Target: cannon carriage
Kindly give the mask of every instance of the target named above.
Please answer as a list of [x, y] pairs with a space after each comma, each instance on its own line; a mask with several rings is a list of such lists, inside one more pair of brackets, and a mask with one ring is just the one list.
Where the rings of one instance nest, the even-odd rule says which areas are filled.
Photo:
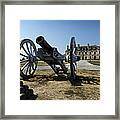
[[[29, 78], [32, 77], [32, 76], [36, 70], [38, 61], [41, 60], [45, 62], [52, 68], [54, 72], [58, 75], [66, 74], [66, 75], [70, 74], [70, 78], [75, 81], [76, 79], [76, 66], [77, 66], [76, 62], [80, 60], [79, 56], [76, 55], [76, 48], [75, 37], [72, 37], [70, 43], [70, 54], [68, 56], [60, 54], [57, 49], [58, 48], [52, 47], [47, 43], [47, 42], [43, 36], [40, 36], [36, 38], [36, 43], [42, 47], [37, 49], [33, 41], [29, 39], [23, 39], [20, 44], [20, 73], [21, 77], [25, 78]], [[70, 73], [68, 73], [68, 69], [64, 63], [65, 61], [69, 62], [70, 66]]]

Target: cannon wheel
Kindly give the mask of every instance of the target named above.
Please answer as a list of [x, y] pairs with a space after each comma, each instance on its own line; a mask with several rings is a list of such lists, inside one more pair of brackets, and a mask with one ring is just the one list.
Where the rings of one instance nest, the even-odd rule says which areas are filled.
[[71, 38], [70, 47], [70, 76], [72, 80], [75, 80], [76, 78], [76, 72], [75, 74], [76, 68], [76, 63], [74, 59], [74, 58], [76, 54], [76, 48], [75, 37], [73, 37]]
[[23, 39], [20, 44], [20, 73], [21, 77], [26, 78], [30, 78], [34, 73], [37, 67], [37, 61], [36, 54], [37, 50], [36, 52], [36, 47], [32, 40], [28, 39]]

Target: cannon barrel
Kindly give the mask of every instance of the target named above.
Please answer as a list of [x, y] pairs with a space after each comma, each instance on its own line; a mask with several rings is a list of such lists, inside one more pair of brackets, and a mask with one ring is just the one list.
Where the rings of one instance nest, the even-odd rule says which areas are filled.
[[53, 50], [53, 49], [47, 42], [44, 38], [43, 36], [40, 36], [36, 38], [36, 43], [40, 45], [44, 51], [48, 53], [48, 54], [52, 54]]

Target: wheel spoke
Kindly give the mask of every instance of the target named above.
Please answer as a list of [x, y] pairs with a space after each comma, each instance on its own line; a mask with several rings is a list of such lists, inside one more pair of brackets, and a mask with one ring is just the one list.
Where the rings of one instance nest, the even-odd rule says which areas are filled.
[[26, 45], [29, 55], [31, 54], [28, 46], [28, 43], [26, 41]]
[[23, 71], [25, 67], [30, 63], [28, 62], [26, 62], [21, 69]]
[[21, 53], [20, 53], [21, 56], [28, 58], [29, 57], [25, 55]]
[[30, 75], [32, 70], [31, 69], [31, 64], [29, 64], [29, 73]]
[[28, 62], [30, 60], [26, 59], [28, 60], [21, 60], [20, 63]]
[[33, 53], [32, 50], [32, 46], [30, 44], [30, 49], [31, 55]]
[[26, 54], [29, 55], [29, 54], [26, 50], [22, 44], [22, 47]]
[[29, 65], [29, 63], [28, 66], [26, 70], [26, 74], [27, 76]]
[[34, 66], [34, 62], [33, 64], [31, 64], [33, 70], [35, 70]]
[[32, 55], [33, 56], [35, 56], [34, 52], [35, 53], [34, 49], [33, 48]]

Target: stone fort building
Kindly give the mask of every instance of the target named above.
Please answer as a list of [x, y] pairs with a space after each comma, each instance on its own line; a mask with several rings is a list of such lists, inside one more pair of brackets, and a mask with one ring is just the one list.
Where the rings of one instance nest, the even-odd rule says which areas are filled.
[[[80, 46], [80, 44], [78, 44], [76, 48], [76, 52], [79, 57], [80, 55], [80, 59], [83, 60], [100, 60], [100, 46], [96, 45], [89, 45], [89, 44], [84, 46]], [[68, 45], [67, 46], [67, 50], [65, 51], [65, 55], [68, 55], [70, 53], [70, 49]]]

